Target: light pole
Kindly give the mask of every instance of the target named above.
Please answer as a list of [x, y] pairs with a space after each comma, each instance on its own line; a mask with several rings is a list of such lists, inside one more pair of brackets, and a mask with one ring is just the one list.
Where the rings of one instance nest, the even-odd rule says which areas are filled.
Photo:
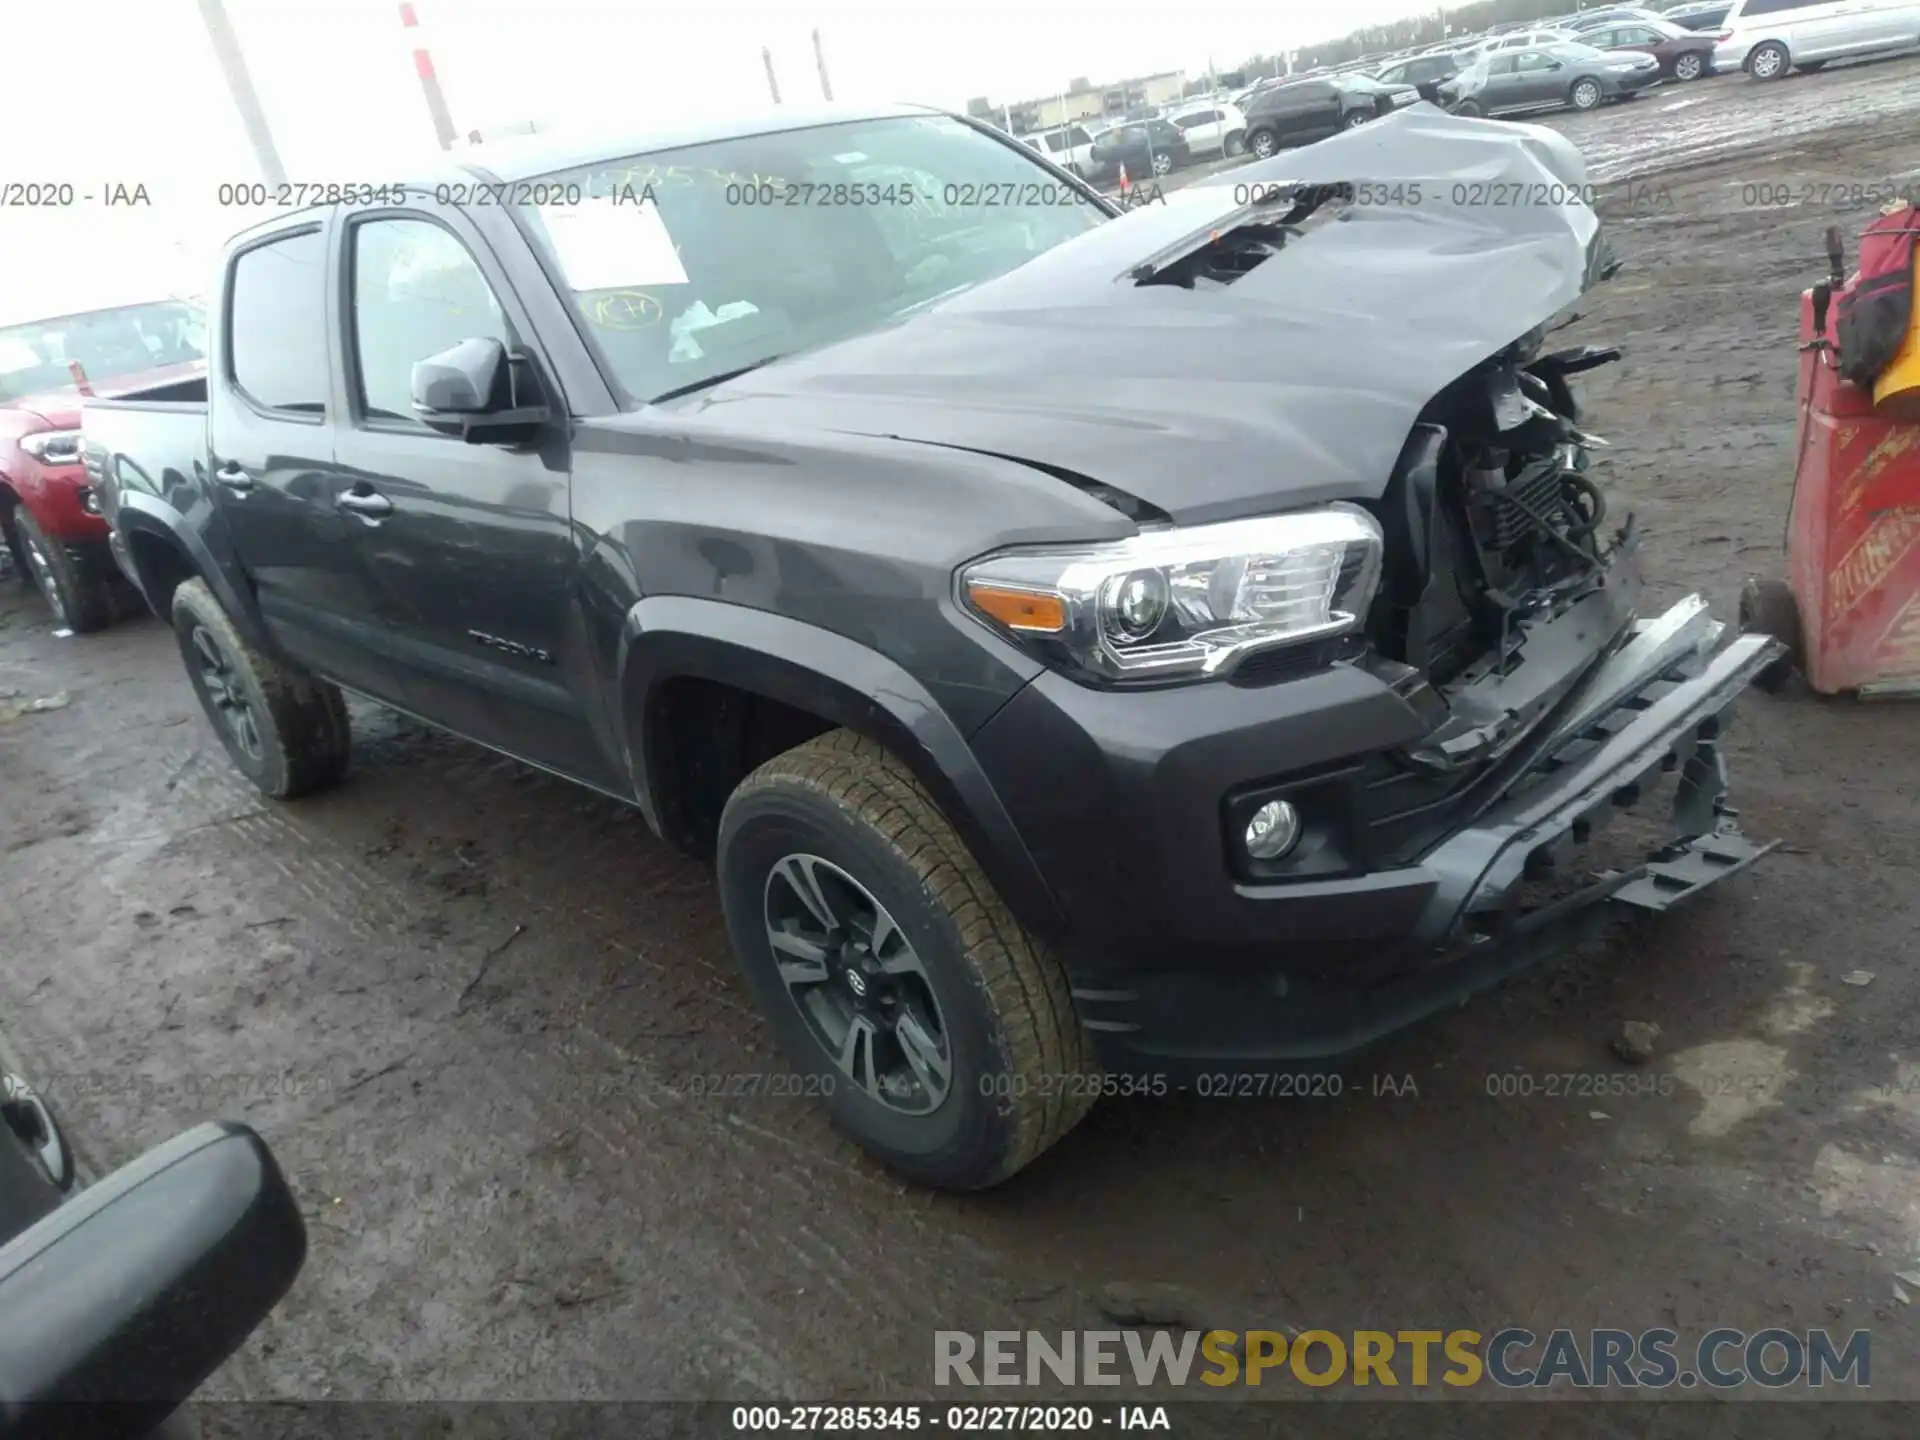
[[780, 104], [781, 99], [770, 48], [763, 47], [763, 62], [773, 103]]
[[287, 180], [244, 60], [227, 18], [222, 0], [199, 0], [199, 7], [211, 43], [264, 179], [275, 186], [285, 185]]

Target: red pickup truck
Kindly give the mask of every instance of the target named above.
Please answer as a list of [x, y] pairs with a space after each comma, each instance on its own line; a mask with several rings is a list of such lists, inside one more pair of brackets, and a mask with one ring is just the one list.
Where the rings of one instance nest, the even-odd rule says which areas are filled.
[[80, 633], [104, 627], [116, 613], [116, 592], [125, 586], [109, 550], [109, 530], [87, 481], [81, 456], [80, 405], [86, 395], [107, 397], [136, 388], [147, 394], [176, 380], [191, 385], [204, 370], [204, 312], [195, 301], [163, 299], [0, 324], [0, 532], [20, 578], [40, 588], [60, 624]]

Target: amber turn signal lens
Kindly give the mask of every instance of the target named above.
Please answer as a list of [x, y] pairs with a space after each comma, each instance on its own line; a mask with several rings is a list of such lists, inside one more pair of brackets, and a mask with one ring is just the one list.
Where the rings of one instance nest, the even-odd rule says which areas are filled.
[[1067, 629], [1066, 603], [1059, 596], [1000, 587], [977, 582], [968, 585], [968, 596], [973, 605], [983, 614], [1012, 629], [1025, 632], [1057, 633]]

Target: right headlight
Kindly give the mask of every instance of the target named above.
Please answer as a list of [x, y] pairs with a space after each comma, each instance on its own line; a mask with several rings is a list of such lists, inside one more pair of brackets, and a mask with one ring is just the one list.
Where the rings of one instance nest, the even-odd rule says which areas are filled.
[[1338, 504], [1324, 508], [1213, 524], [1142, 532], [1123, 540], [1082, 546], [996, 552], [960, 569], [958, 589], [962, 607], [1007, 635], [1101, 681], [1202, 679], [1224, 674], [1250, 651], [1340, 636], [1362, 624], [1380, 575], [1382, 533], [1372, 515], [1354, 505]]

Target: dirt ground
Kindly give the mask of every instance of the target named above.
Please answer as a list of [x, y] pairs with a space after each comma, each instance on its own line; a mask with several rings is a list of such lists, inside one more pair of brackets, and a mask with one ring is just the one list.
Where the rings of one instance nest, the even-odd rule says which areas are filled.
[[[1920, 977], [1906, 965], [1920, 936], [1920, 765], [1913, 708], [1750, 696], [1729, 741], [1736, 800], [1749, 833], [1787, 843], [1752, 876], [1397, 1039], [1356, 1065], [1339, 1099], [1109, 1101], [1042, 1163], [994, 1194], [959, 1200], [905, 1188], [834, 1136], [804, 1099], [702, 1096], [700, 1076], [780, 1068], [732, 965], [708, 874], [655, 845], [635, 813], [490, 754], [359, 706], [355, 772], [341, 791], [292, 806], [264, 805], [232, 770], [193, 703], [168, 631], [146, 618], [93, 637], [56, 639], [34, 596], [0, 600], [0, 692], [69, 696], [66, 709], [0, 720], [0, 1023], [98, 1172], [210, 1115], [245, 1119], [269, 1138], [306, 1208], [312, 1255], [293, 1292], [211, 1390], [260, 1398], [903, 1398], [930, 1393], [934, 1330], [1101, 1326], [1103, 1286], [1163, 1282], [1191, 1292], [1194, 1324], [1235, 1328], [1743, 1327], [1871, 1329], [1874, 1396], [1920, 1398], [1914, 1314], [1894, 1275], [1920, 1266]], [[1660, 600], [1701, 589], [1729, 619], [1742, 576], [1776, 571], [1792, 464], [1795, 296], [1818, 275], [1824, 226], [1858, 232], [1863, 212], [1754, 203], [1756, 183], [1863, 184], [1914, 177], [1920, 61], [1898, 60], [1759, 87], [1734, 77], [1555, 122], [1587, 147], [1600, 182], [1657, 179], [1669, 199], [1608, 201], [1622, 271], [1572, 335], [1625, 343], [1627, 363], [1594, 374], [1587, 392], [1615, 505], [1639, 515]], [[1607, 1045], [1629, 1019], [1660, 1025], [1652, 1072], [1675, 1077], [1664, 1096], [1499, 1097], [1500, 1077], [1625, 1072]], [[1413, 1078], [1405, 1094], [1375, 1097], [1372, 1075]]]

